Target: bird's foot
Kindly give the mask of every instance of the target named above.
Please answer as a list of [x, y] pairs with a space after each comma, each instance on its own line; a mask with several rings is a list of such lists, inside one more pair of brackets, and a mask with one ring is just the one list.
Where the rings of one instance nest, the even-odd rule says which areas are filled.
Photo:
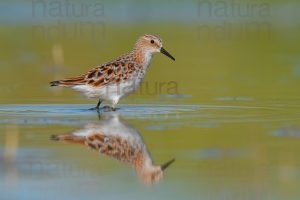
[[94, 110], [98, 112], [102, 111], [105, 112], [115, 111], [119, 109], [120, 108], [116, 108], [109, 106], [104, 106], [100, 108], [98, 107], [94, 107], [87, 110], [95, 111]]
[[94, 107], [87, 110], [95, 111], [93, 110], [99, 111], [99, 107]]
[[105, 112], [115, 111], [118, 109], [110, 106], [105, 106], [101, 108], [103, 109], [102, 110]]

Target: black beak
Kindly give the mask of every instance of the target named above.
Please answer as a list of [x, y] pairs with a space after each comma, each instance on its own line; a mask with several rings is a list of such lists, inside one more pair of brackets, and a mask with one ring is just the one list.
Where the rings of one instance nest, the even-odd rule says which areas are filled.
[[170, 54], [162, 47], [161, 46], [160, 52], [170, 58], [175, 61], [175, 58]]
[[175, 158], [173, 158], [173, 159], [164, 164], [160, 166], [162, 171], [163, 171], [172, 164], [175, 160]]

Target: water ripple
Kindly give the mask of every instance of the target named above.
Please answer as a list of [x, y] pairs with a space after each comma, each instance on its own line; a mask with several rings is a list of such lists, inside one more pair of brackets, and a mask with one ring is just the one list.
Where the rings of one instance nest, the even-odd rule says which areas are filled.
[[[195, 127], [217, 127], [221, 124], [228, 123], [255, 123], [273, 121], [279, 121], [296, 120], [300, 119], [300, 112], [297, 113], [298, 107], [271, 106], [231, 105], [213, 105], [209, 104], [189, 105], [162, 105], [152, 104], [124, 105], [125, 104], [119, 106], [118, 112], [101, 112], [101, 115], [108, 115], [117, 114], [124, 118], [132, 119], [149, 120], [156, 123], [147, 127], [150, 129], [165, 129], [162, 127], [175, 127], [186, 124], [192, 125]], [[97, 120], [98, 116], [96, 111], [88, 109], [94, 105], [80, 104], [73, 104], [69, 105], [59, 104], [34, 104], [18, 105], [10, 104], [4, 105], [0, 105], [0, 124], [6, 123], [25, 124], [61, 124], [72, 125], [92, 120]], [[164, 126], [162, 126], [158, 123], [163, 120]]]

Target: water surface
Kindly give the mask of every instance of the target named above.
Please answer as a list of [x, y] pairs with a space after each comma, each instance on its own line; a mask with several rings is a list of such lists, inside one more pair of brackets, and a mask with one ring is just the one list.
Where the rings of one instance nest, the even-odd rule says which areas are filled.
[[[281, 199], [287, 196], [294, 200], [299, 194], [299, 162], [300, 116], [298, 107], [272, 106], [261, 105], [257, 106], [244, 106], [224, 105], [220, 103], [212, 105], [121, 105], [117, 112], [120, 120], [137, 130], [141, 135], [150, 152], [155, 163], [162, 163], [171, 158], [176, 158], [176, 162], [166, 170], [163, 179], [158, 183], [150, 187], [141, 183], [131, 167], [108, 157], [102, 156], [88, 148], [73, 144], [59, 143], [50, 140], [50, 135], [68, 134], [82, 128], [88, 124], [101, 124], [101, 119], [95, 111], [87, 110], [94, 105], [82, 104], [61, 105], [57, 104], [0, 105], [1, 146], [1, 192], [3, 199], [19, 199], [24, 196], [28, 199], [68, 199], [71, 193], [73, 199], [80, 199], [87, 195], [92, 199], [99, 199], [99, 195], [112, 199], [117, 199], [121, 196], [125, 199], [140, 198], [151, 199], [155, 198], [174, 199], [186, 198], [191, 199]], [[103, 112], [99, 116], [108, 117], [117, 113]]]

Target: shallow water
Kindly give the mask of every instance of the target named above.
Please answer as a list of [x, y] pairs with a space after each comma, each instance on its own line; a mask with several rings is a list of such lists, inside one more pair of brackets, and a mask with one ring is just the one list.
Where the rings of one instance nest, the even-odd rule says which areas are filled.
[[[148, 199], [158, 198], [173, 199], [278, 199], [286, 198], [295, 199], [299, 194], [299, 162], [300, 116], [299, 107], [286, 107], [281, 105], [265, 106], [245, 106], [224, 105], [220, 104], [212, 105], [120, 105], [120, 109], [116, 113], [108, 112], [101, 112], [99, 117], [96, 111], [89, 110], [93, 105], [82, 104], [64, 105], [58, 104], [4, 105], [0, 105], [1, 150], [1, 175], [0, 188], [3, 199], [19, 199], [24, 196], [28, 199], [62, 199], [69, 198], [71, 193], [73, 199], [81, 199], [87, 196], [91, 199], [99, 199], [99, 196], [111, 199], [117, 199], [121, 196], [125, 199], [139, 198]], [[101, 155], [85, 147], [73, 144], [61, 143], [50, 140], [51, 135], [67, 134], [81, 129], [89, 124], [101, 125], [103, 117], [117, 117], [121, 122], [137, 130], [142, 137], [155, 163], [160, 164], [172, 158], [177, 159], [164, 173], [163, 180], [151, 186], [147, 186], [140, 182], [132, 167], [109, 157]]]

